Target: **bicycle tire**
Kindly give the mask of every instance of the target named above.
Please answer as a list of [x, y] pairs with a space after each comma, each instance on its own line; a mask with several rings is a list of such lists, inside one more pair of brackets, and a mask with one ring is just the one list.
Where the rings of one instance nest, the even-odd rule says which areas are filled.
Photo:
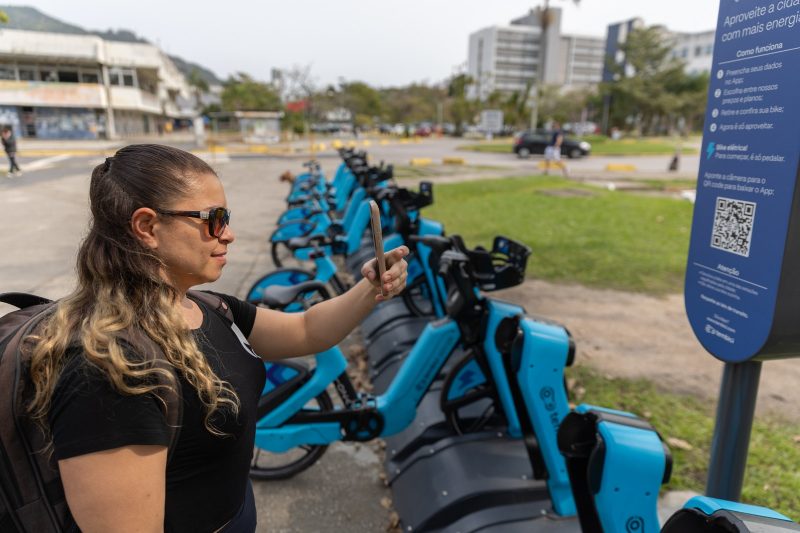
[[[250, 467], [250, 477], [255, 480], [264, 481], [273, 481], [289, 479], [306, 470], [312, 466], [320, 459], [327, 449], [329, 445], [307, 445], [293, 448], [282, 454], [266, 452], [255, 445]], [[297, 459], [292, 459], [277, 466], [265, 466], [257, 464], [263, 452], [274, 458], [283, 456], [302, 449], [305, 453]], [[324, 391], [314, 398], [318, 405], [318, 409], [323, 412], [333, 411], [333, 403], [328, 393]]]
[[291, 251], [286, 242], [283, 241], [271, 242], [271, 256], [273, 263], [276, 268], [284, 267], [284, 264], [289, 257], [293, 257], [292, 251]]
[[416, 316], [425, 318], [434, 315], [435, 309], [431, 299], [433, 296], [424, 276], [419, 276], [409, 284], [408, 283], [401, 296], [407, 308]]

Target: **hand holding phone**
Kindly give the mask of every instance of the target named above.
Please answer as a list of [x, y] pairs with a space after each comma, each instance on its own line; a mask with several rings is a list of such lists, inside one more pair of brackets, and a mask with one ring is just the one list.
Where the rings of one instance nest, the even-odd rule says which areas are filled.
[[386, 271], [386, 266], [384, 254], [380, 215], [380, 210], [377, 204], [374, 200], [370, 200], [369, 204], [370, 208], [370, 220], [377, 267], [377, 272], [381, 295], [385, 297], [388, 295], [384, 288], [384, 275]]

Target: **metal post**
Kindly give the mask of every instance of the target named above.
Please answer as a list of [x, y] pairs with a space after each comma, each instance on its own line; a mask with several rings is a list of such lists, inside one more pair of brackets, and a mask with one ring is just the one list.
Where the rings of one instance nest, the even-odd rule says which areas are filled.
[[111, 140], [117, 138], [111, 88], [110, 75], [109, 70], [107, 65], [101, 65], [101, 73], [103, 81], [103, 86], [106, 98], [106, 107], [105, 111], [106, 119], [106, 139]]
[[532, 88], [534, 98], [533, 98], [530, 121], [531, 121], [530, 127], [531, 131], [535, 131], [538, 123], [539, 105], [539, 99], [540, 95], [539, 87], [543, 84], [545, 73], [548, 28], [550, 24], [549, 15], [549, 4], [550, 0], [544, 0], [544, 6], [540, 12], [540, 45], [539, 50], [540, 58], [538, 66], [538, 70], [535, 76]]
[[601, 131], [604, 135], [609, 136], [609, 120], [611, 100], [611, 95], [605, 95], [603, 99], [603, 108], [601, 126]]
[[712, 443], [707, 488], [707, 496], [733, 501], [740, 499], [755, 408], [762, 362], [758, 361], [749, 361], [742, 363], [726, 363], [724, 368], [718, 404], [715, 428]]

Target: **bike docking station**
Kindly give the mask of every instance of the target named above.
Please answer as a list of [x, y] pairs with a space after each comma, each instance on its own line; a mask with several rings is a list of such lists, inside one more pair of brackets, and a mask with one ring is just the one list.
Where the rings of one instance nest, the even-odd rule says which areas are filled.
[[[390, 184], [375, 186], [392, 171], [366, 165], [366, 154], [341, 153], [349, 169], [338, 185], [352, 190], [345, 212], [360, 213], [365, 202], [375, 201], [381, 215], [370, 205], [370, 220], [387, 232], [383, 250], [408, 245], [409, 282], [402, 296], [379, 305], [362, 323], [372, 390], [357, 391], [346, 372], [348, 361], [338, 346], [314, 355], [314, 367], [298, 362], [267, 362], [267, 383], [259, 401], [251, 476], [255, 480], [285, 480], [313, 466], [331, 442], [385, 440], [385, 477], [403, 532], [590, 533], [707, 533], [800, 531], [800, 526], [770, 509], [736, 503], [740, 492], [762, 360], [796, 355], [800, 349], [800, 333], [790, 320], [800, 285], [791, 274], [800, 264], [797, 176], [800, 132], [799, 108], [787, 99], [799, 83], [781, 78], [778, 63], [796, 71], [795, 55], [777, 60], [768, 55], [769, 68], [740, 67], [741, 49], [718, 34], [712, 95], [706, 134], [686, 281], [686, 310], [695, 332], [708, 351], [725, 362], [709, 476], [708, 496], [693, 498], [661, 528], [657, 512], [659, 490], [672, 474], [672, 456], [655, 428], [634, 414], [592, 405], [569, 406], [564, 369], [573, 364], [576, 349], [566, 327], [526, 313], [524, 308], [486, 295], [524, 282], [530, 247], [499, 235], [490, 248], [468, 248], [458, 235], [445, 236], [442, 224], [421, 217], [419, 210], [434, 201], [430, 184], [421, 185], [418, 193]], [[341, 255], [354, 278], [378, 246], [364, 225], [345, 215], [341, 226], [348, 231], [298, 236], [273, 240], [273, 256], [289, 251], [314, 260], [315, 269], [283, 268], [261, 277], [250, 290], [249, 302], [282, 310], [300, 310], [327, 296], [324, 288], [337, 277], [331, 255]], [[745, 16], [738, 0], [722, 0], [720, 33], [762, 12], [760, 6]], [[317, 212], [319, 198], [307, 205], [290, 207], [285, 218]], [[758, 101], [764, 111], [737, 112], [742, 105]], [[780, 48], [792, 55], [800, 44], [787, 38]], [[334, 194], [319, 172], [313, 186]], [[774, 113], [757, 129], [747, 120]], [[753, 131], [772, 130], [785, 136], [776, 140]], [[340, 251], [345, 236], [357, 251]], [[762, 98], [744, 102], [738, 93]], [[719, 100], [730, 85], [729, 99]], [[772, 47], [753, 43], [752, 50]]]
[[[800, 192], [796, 186], [800, 159], [800, 75], [800, 37], [795, 2], [721, 0], [685, 289], [686, 309], [692, 328], [705, 349], [725, 363], [710, 463], [707, 495], [691, 499], [661, 527], [657, 514], [658, 494], [672, 473], [672, 456], [654, 427], [630, 413], [582, 404], [570, 410], [564, 386], [554, 384], [575, 356], [571, 341], [557, 341], [559, 325], [545, 335], [546, 321], [526, 316], [523, 309], [502, 311], [503, 320], [493, 322], [491, 310], [509, 305], [486, 297], [487, 318], [472, 324], [456, 319], [462, 332], [462, 351], [453, 354], [419, 404], [414, 421], [404, 431], [386, 437], [386, 477], [403, 531], [444, 531], [635, 533], [768, 532], [800, 531], [800, 527], [785, 516], [765, 508], [739, 503], [762, 360], [800, 356], [800, 229]], [[455, 389], [466, 402], [461, 407], [447, 401]], [[469, 344], [470, 332], [481, 331], [482, 344]], [[498, 360], [504, 362], [501, 369], [490, 366]]]
[[735, 501], [740, 498], [762, 363], [774, 359], [800, 356], [800, 190], [797, 185], [800, 151], [800, 34], [797, 30], [797, 2], [722, 0], [719, 13], [685, 284], [685, 306], [691, 327], [705, 350], [724, 363], [708, 476], [707, 496]]

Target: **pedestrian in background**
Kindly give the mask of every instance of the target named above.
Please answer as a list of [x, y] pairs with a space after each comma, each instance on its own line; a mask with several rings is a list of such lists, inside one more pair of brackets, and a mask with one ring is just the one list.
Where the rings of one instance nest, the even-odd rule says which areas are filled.
[[549, 143], [545, 149], [545, 170], [544, 174], [548, 175], [551, 164], [561, 168], [564, 177], [569, 178], [568, 171], [565, 164], [561, 160], [561, 148], [564, 138], [563, 133], [558, 123], [554, 123], [551, 138]]
[[10, 168], [8, 173], [8, 177], [13, 177], [15, 172], [20, 176], [22, 172], [16, 161], [17, 143], [12, 128], [9, 126], [4, 126], [0, 135], [4, 149], [10, 162]]

